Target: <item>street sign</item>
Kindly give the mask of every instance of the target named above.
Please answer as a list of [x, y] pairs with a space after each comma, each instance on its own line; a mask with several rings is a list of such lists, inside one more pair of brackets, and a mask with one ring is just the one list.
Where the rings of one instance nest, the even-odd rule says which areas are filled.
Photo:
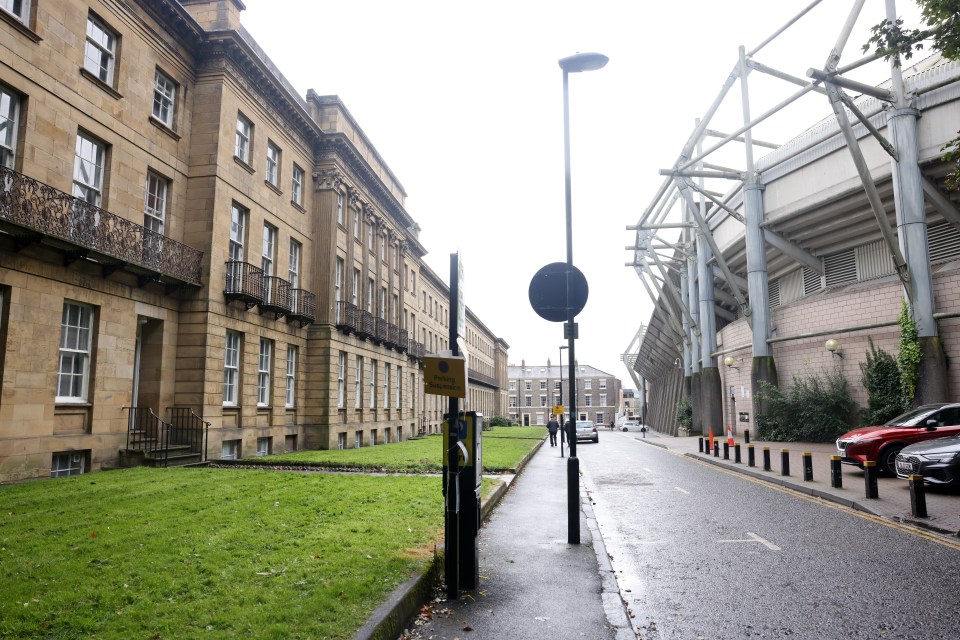
[[528, 291], [529, 300], [535, 312], [543, 318], [552, 322], [565, 322], [571, 313], [575, 316], [584, 308], [588, 297], [588, 284], [582, 272], [574, 266], [559, 262], [549, 264], [541, 268], [531, 280]]
[[564, 408], [562, 405], [555, 405], [552, 410], [552, 414], [555, 415], [562, 415], [565, 413]]
[[447, 356], [448, 357], [427, 356], [423, 357], [424, 370], [424, 393], [460, 398], [466, 398], [466, 374], [465, 359], [461, 357]]

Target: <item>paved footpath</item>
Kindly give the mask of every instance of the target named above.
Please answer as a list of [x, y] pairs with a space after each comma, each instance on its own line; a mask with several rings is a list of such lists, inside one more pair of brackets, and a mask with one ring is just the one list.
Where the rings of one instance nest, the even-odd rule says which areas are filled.
[[442, 640], [522, 640], [544, 638], [601, 640], [626, 640], [635, 638], [588, 501], [582, 499], [580, 518], [581, 545], [568, 544], [566, 481], [567, 458], [559, 458], [559, 449], [545, 444], [529, 461], [480, 531], [480, 587], [474, 591], [461, 591], [460, 600], [435, 602], [432, 606], [432, 620], [421, 616], [406, 638]]

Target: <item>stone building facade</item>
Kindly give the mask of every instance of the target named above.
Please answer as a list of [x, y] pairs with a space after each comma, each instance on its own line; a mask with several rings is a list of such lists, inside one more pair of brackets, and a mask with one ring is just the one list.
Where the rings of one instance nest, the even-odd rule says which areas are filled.
[[[449, 287], [426, 266], [417, 224], [404, 207], [406, 192], [342, 102], [334, 96], [299, 95], [240, 24], [241, 0], [31, 0], [0, 5], [0, 371], [0, 481], [70, 474], [116, 466], [165, 441], [212, 458], [235, 458], [306, 448], [357, 447], [396, 441], [439, 427], [445, 403], [422, 392], [422, 355], [447, 348]], [[506, 344], [469, 312], [464, 347], [477, 367], [467, 409], [495, 412], [506, 383]]]

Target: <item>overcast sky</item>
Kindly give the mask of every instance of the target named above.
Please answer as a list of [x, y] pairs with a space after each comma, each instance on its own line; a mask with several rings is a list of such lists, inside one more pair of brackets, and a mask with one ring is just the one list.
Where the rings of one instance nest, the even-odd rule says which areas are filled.
[[[510, 364], [556, 364], [563, 339], [562, 323], [549, 323], [533, 313], [528, 298], [529, 281], [542, 265], [565, 261], [562, 73], [556, 61], [577, 52], [597, 51], [611, 58], [605, 69], [570, 76], [574, 260], [589, 282], [589, 301], [578, 319], [577, 359], [632, 383], [620, 357], [653, 309], [634, 270], [626, 266], [635, 237], [625, 226], [635, 224], [664, 179], [657, 172], [672, 165], [696, 122], [711, 104], [737, 60], [739, 45], [751, 50], [809, 5], [813, 0], [679, 0], [657, 3], [635, 0], [487, 0], [479, 3], [442, 0], [246, 0], [241, 21], [302, 96], [311, 88], [321, 95], [338, 95], [405, 188], [407, 210], [419, 224], [429, 266], [447, 281], [450, 254], [460, 250], [465, 269], [465, 302], [489, 328], [509, 344]], [[822, 67], [854, 0], [823, 0], [781, 38], [758, 53], [754, 59], [803, 79], [809, 67]], [[784, 143], [830, 112], [825, 97], [809, 94], [803, 103], [756, 132], [757, 139]], [[858, 59], [870, 26], [884, 18], [884, 0], [868, 0], [842, 62]], [[787, 83], [766, 81], [770, 97], [750, 105], [754, 117], [797, 90]], [[742, 124], [738, 98], [719, 113], [714, 127], [730, 132]], [[864, 70], [859, 79], [876, 84], [890, 75], [883, 65]], [[898, 0], [898, 13], [915, 26], [918, 12], [913, 1]], [[742, 167], [742, 148], [736, 148], [730, 162]]]

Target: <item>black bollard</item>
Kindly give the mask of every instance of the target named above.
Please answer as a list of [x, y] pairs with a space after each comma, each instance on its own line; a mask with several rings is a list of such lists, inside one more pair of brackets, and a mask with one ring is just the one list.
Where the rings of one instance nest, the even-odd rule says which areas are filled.
[[831, 456], [830, 462], [831, 474], [831, 487], [836, 488], [842, 488], [841, 460], [840, 456]]
[[803, 475], [803, 479], [808, 482], [813, 481], [813, 471], [812, 452], [802, 452]]
[[748, 467], [755, 467], [755, 448], [753, 444], [749, 444], [747, 448], [748, 452]]
[[914, 517], [920, 517], [924, 518], [928, 517], [925, 496], [925, 488], [922, 475], [909, 475], [909, 484], [911, 503], [911, 512]]
[[702, 436], [698, 436], [698, 452], [703, 454], [704, 450], [704, 440]]
[[723, 459], [725, 460], [729, 460], [729, 452], [730, 446], [728, 441], [724, 441], [723, 446]]
[[745, 429], [744, 432], [744, 442], [748, 444], [750, 443], [750, 433], [749, 429]]
[[763, 471], [771, 471], [771, 460], [770, 451], [769, 447], [763, 447], [762, 451], [763, 455]]
[[878, 499], [878, 471], [876, 461], [864, 461], [865, 497], [869, 499]]
[[714, 449], [713, 453], [714, 457], [719, 457], [719, 441], [715, 441], [714, 444]]
[[741, 447], [740, 443], [735, 443], [734, 448], [734, 462], [740, 465], [741, 461]]
[[783, 448], [781, 451], [781, 476], [790, 476], [790, 468], [789, 453], [789, 449]]

